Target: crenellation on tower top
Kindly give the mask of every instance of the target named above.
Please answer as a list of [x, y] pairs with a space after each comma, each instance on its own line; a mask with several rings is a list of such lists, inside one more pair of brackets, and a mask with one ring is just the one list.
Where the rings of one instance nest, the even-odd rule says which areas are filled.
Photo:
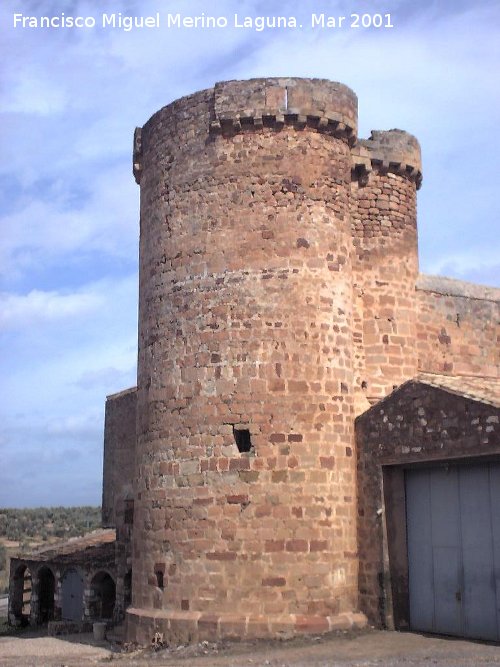
[[364, 164], [369, 157], [372, 168], [387, 173], [394, 173], [408, 178], [416, 183], [417, 189], [421, 187], [422, 177], [421, 150], [418, 140], [408, 132], [398, 129], [393, 129], [386, 131], [372, 130], [370, 139], [361, 139], [352, 156], [359, 159], [354, 165]]

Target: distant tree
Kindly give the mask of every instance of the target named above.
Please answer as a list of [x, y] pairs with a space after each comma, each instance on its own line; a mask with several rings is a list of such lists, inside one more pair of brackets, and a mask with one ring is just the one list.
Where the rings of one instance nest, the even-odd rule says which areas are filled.
[[80, 507], [60, 507], [25, 509], [0, 509], [0, 537], [19, 542], [29, 538], [31, 541], [39, 539], [47, 540], [53, 537], [59, 537], [78, 536], [101, 527], [101, 507], [85, 506]]

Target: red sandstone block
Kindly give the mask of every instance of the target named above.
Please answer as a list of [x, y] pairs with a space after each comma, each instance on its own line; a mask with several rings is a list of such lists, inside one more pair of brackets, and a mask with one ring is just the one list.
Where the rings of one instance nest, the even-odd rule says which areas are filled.
[[231, 561], [236, 560], [236, 553], [232, 552], [207, 552], [206, 556], [208, 560], [225, 561]]
[[295, 539], [286, 541], [286, 551], [291, 552], [308, 552], [308, 544], [307, 540], [299, 539]]
[[284, 391], [285, 389], [285, 381], [283, 380], [270, 380], [268, 383], [268, 390], [272, 392], [277, 391]]
[[286, 585], [286, 579], [283, 577], [269, 577], [262, 579], [262, 586], [275, 587], [281, 587]]
[[280, 552], [285, 550], [285, 544], [284, 540], [266, 540], [265, 543], [264, 552], [270, 553], [273, 552]]
[[271, 433], [269, 437], [269, 441], [273, 443], [281, 443], [286, 441], [286, 437], [284, 433]]
[[234, 459], [230, 459], [229, 464], [229, 470], [235, 471], [250, 470], [250, 463], [249, 458], [245, 457], [245, 458]]
[[248, 495], [242, 494], [238, 494], [240, 495], [228, 495], [227, 494], [226, 499], [229, 504], [248, 504], [249, 500], [249, 499]]
[[223, 472], [228, 471], [229, 469], [229, 459], [225, 458], [219, 458], [217, 461], [217, 467], [218, 471]]
[[328, 618], [317, 616], [297, 616], [295, 622], [296, 631], [304, 633], [319, 633], [328, 632], [330, 628]]
[[288, 383], [288, 389], [290, 392], [294, 392], [307, 393], [308, 389], [308, 385], [306, 381], [301, 381], [289, 380]]
[[335, 465], [335, 457], [331, 456], [329, 457], [320, 457], [320, 462], [321, 468], [329, 469], [333, 469]]
[[210, 505], [214, 502], [214, 498], [195, 498], [193, 501], [193, 505], [199, 505], [203, 506]]
[[255, 515], [258, 519], [259, 518], [267, 516], [270, 516], [272, 511], [272, 506], [270, 505], [261, 505], [255, 508]]
[[288, 435], [288, 441], [291, 442], [302, 442], [303, 440], [303, 435], [301, 434], [295, 434], [293, 433]]
[[310, 543], [310, 552], [326, 551], [327, 549], [327, 544], [328, 544], [326, 540], [311, 540]]

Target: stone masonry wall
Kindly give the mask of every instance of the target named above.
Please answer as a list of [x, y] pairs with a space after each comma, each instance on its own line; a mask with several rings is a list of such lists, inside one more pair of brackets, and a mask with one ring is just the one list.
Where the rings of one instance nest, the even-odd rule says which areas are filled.
[[[417, 353], [413, 343], [415, 339], [416, 313], [415, 283], [418, 271], [416, 219], [416, 185], [414, 181], [400, 174], [373, 172], [365, 183], [355, 180], [352, 185], [351, 222], [354, 245], [353, 267], [354, 271], [353, 294], [356, 315], [353, 333], [355, 349], [356, 385], [357, 396], [365, 397], [370, 403], [386, 395], [396, 386], [415, 374], [417, 369]], [[358, 413], [368, 407], [358, 400]]]
[[[368, 140], [357, 140], [357, 99], [344, 85], [323, 80], [284, 78], [223, 82], [162, 108], [134, 136], [133, 171], [141, 189], [139, 339], [135, 470], [123, 469], [135, 483], [133, 607], [128, 611], [128, 639], [148, 643], [157, 631], [169, 642], [226, 637], [278, 636], [358, 625], [358, 544], [362, 552], [359, 582], [364, 609], [375, 619], [381, 600], [376, 581], [382, 546], [371, 504], [381, 473], [375, 455], [365, 453], [356, 479], [354, 417], [423, 369], [433, 372], [493, 377], [497, 369], [498, 293], [461, 291], [418, 274], [416, 215], [416, 192], [422, 179], [418, 140], [401, 130], [374, 131]], [[113, 482], [105, 482], [104, 511], [111, 513]]]
[[500, 289], [496, 289], [435, 276], [427, 276], [421, 275], [417, 283], [417, 302], [418, 306], [417, 345], [420, 370], [455, 375], [467, 375], [489, 377], [499, 377], [500, 325]]
[[416, 203], [416, 192], [422, 181], [420, 147], [415, 137], [401, 130], [373, 131], [369, 139], [360, 141], [352, 150], [353, 177], [351, 189], [351, 224], [353, 240], [353, 282], [355, 369], [356, 381], [356, 414], [362, 413], [371, 403], [386, 395], [396, 386], [415, 374], [417, 367], [417, 357], [414, 344], [416, 320], [415, 283], [418, 272]]
[[[403, 467], [421, 462], [460, 461], [500, 455], [500, 444], [498, 399], [500, 386], [492, 387], [490, 397], [496, 396], [496, 405], [468, 397], [418, 381], [410, 381], [356, 419], [356, 437], [358, 449], [358, 478], [359, 494], [358, 521], [360, 604], [370, 621], [378, 625], [391, 625], [395, 613], [396, 628], [408, 627], [407, 599], [408, 592], [405, 532], [404, 477]], [[482, 384], [481, 393], [488, 397], [487, 385]]]
[[[349, 222], [350, 132], [342, 114], [355, 106], [355, 96], [343, 86], [321, 82], [319, 96], [310, 82], [268, 80], [250, 84], [250, 100], [241, 99], [241, 87], [232, 83], [178, 101], [156, 114], [142, 130], [135, 168], [141, 183], [141, 246], [136, 519], [134, 529], [134, 609], [129, 610], [129, 635], [148, 641], [155, 626], [172, 638], [174, 623], [199, 634], [199, 623], [214, 625], [213, 633], [263, 636], [303, 630], [326, 631], [339, 615], [356, 610], [357, 581], [351, 318], [351, 235]], [[252, 450], [239, 453], [233, 430], [248, 430]], [[297, 99], [309, 115], [298, 114], [292, 100]], [[248, 122], [233, 110], [243, 106]], [[340, 110], [335, 109], [340, 89]]]
[[105, 414], [103, 500], [102, 505], [103, 527], [116, 527], [116, 541], [114, 545], [116, 577], [115, 581], [117, 602], [114, 616], [118, 620], [123, 619], [126, 607], [130, 604], [130, 579], [132, 575], [132, 536], [135, 510], [134, 487], [136, 442], [137, 398], [137, 388], [132, 388], [107, 397]]
[[105, 413], [103, 476], [102, 519], [103, 527], [120, 527], [124, 521], [126, 499], [133, 499], [133, 482], [135, 463], [136, 429], [136, 389], [132, 388], [107, 397]]

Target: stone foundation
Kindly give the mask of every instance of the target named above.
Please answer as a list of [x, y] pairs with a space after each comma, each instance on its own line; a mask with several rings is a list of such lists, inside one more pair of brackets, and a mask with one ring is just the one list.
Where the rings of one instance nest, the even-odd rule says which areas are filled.
[[352, 612], [331, 616], [295, 615], [265, 615], [215, 614], [195, 612], [148, 610], [128, 608], [126, 620], [128, 640], [143, 645], [149, 645], [156, 639], [167, 645], [174, 645], [192, 643], [207, 640], [213, 641], [226, 639], [235, 640], [258, 639], [288, 639], [299, 635], [316, 634], [365, 628], [367, 622], [364, 614]]

